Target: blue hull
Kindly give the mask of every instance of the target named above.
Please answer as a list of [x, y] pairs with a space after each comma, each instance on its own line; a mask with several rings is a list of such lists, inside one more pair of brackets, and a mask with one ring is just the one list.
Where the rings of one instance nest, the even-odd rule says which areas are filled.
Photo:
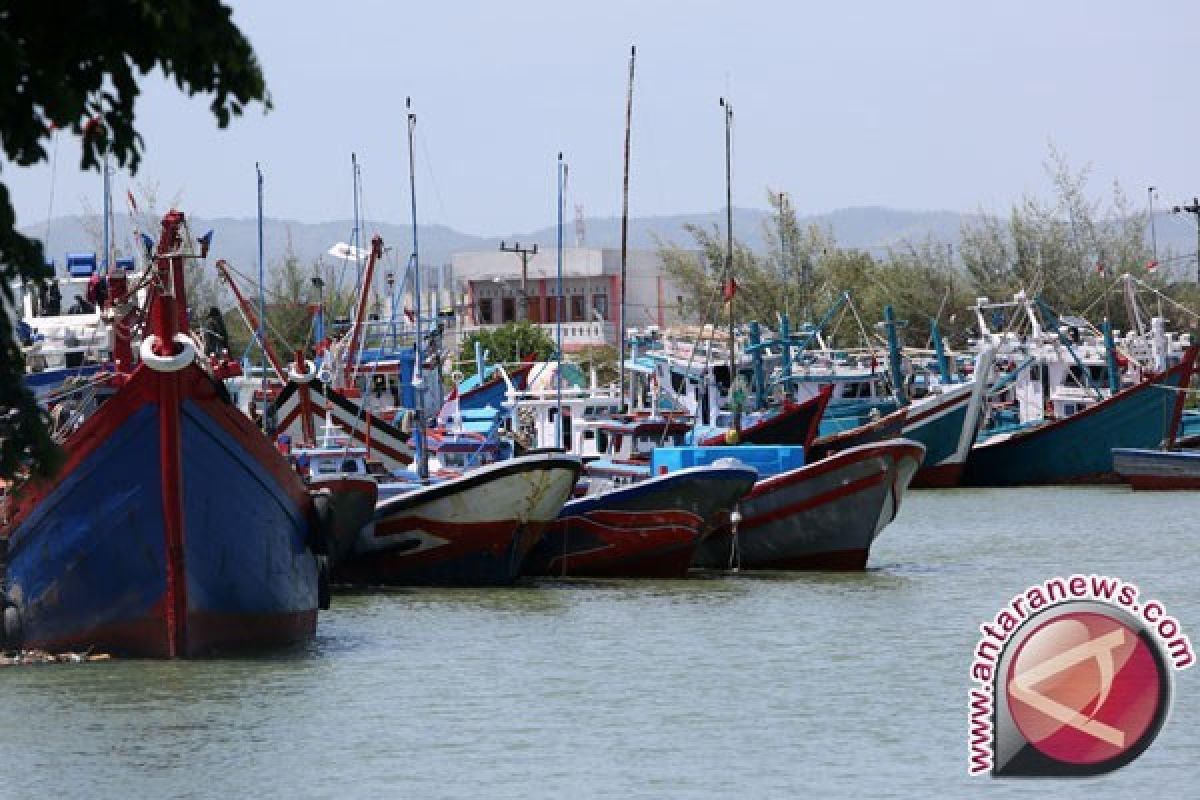
[[753, 467], [696, 467], [653, 477], [632, 485], [567, 502], [561, 512], [526, 558], [522, 574], [542, 576], [681, 578], [686, 575], [701, 538], [713, 528], [719, 515], [728, 513], [753, 486], [759, 474]]
[[1156, 448], [1165, 441], [1170, 441], [1178, 427], [1184, 395], [1161, 387], [1178, 387], [1190, 378], [1195, 351], [1189, 350], [1182, 362], [1153, 382], [1144, 382], [1072, 416], [977, 444], [971, 450], [963, 475], [963, 484], [970, 486], [997, 486], [1116, 482], [1119, 478], [1114, 467], [1112, 452], [1113, 448]]
[[[68, 463], [52, 487], [32, 487], [11, 528], [5, 592], [21, 616], [24, 646], [62, 651], [88, 648], [130, 656], [183, 657], [202, 655], [230, 648], [295, 641], [315, 634], [318, 577], [316, 560], [308, 546], [309, 511], [303, 487], [263, 437], [218, 398], [213, 383], [194, 366], [166, 377], [143, 368], [68, 441]], [[167, 444], [171, 403], [160, 402], [164, 382], [177, 384], [178, 450]], [[181, 530], [180, 542], [172, 547], [171, 530]]]

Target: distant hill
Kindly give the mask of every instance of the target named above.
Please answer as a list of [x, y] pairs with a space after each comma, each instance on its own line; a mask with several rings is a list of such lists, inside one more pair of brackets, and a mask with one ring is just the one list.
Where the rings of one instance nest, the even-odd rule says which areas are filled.
[[[800, 218], [801, 225], [813, 223], [831, 229], [840, 245], [882, 254], [887, 247], [932, 236], [936, 240], [957, 245], [962, 223], [973, 216], [949, 211], [915, 211], [876, 207], [852, 207]], [[349, 220], [309, 223], [269, 218], [264, 221], [264, 251], [268, 267], [281, 262], [290, 242], [292, 250], [304, 265], [324, 256], [333, 243], [351, 241], [353, 223]], [[553, 226], [503, 237], [474, 235], [438, 225], [420, 226], [421, 262], [432, 265], [449, 263], [452, 252], [496, 249], [502, 239], [551, 248], [557, 240]], [[226, 259], [244, 273], [253, 273], [257, 267], [257, 227], [255, 219], [243, 218], [190, 219], [194, 234], [214, 229], [213, 254]], [[724, 211], [630, 218], [630, 248], [654, 248], [657, 241], [691, 245], [685, 224], [724, 227]], [[97, 217], [65, 216], [51, 220], [48, 251], [61, 265], [66, 252], [99, 250], [99, 222]], [[1160, 252], [1195, 253], [1195, 229], [1164, 213], [1156, 216]], [[735, 236], [755, 249], [764, 248], [764, 224], [773, 225], [773, 215], [767, 210], [737, 208], [733, 211]], [[379, 232], [390, 250], [388, 264], [403, 264], [411, 248], [411, 225], [380, 224], [364, 231], [364, 240]], [[619, 247], [620, 221], [618, 217], [585, 219], [585, 246]], [[131, 223], [127, 215], [118, 215], [116, 222], [118, 249], [128, 253], [132, 245]], [[24, 233], [40, 237], [47, 231], [44, 224], [23, 228]], [[575, 227], [571, 221], [564, 235], [569, 246], [575, 244]]]

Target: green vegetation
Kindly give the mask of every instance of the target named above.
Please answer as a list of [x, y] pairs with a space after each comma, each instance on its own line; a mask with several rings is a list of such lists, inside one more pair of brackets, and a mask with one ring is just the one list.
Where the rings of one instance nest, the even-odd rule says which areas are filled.
[[[0, 96], [0, 139], [6, 160], [23, 167], [44, 162], [54, 129], [68, 129], [82, 141], [81, 168], [97, 170], [106, 152], [119, 165], [136, 172], [144, 142], [135, 127], [135, 101], [140, 92], [136, 80], [158, 68], [184, 93], [211, 95], [210, 108], [220, 128], [255, 102], [270, 106], [264, 79], [249, 41], [232, 22], [230, 9], [218, 0], [164, 0], [155, 4], [132, 0], [63, 4], [0, 0], [0, 85], [8, 88]], [[23, 386], [24, 359], [13, 335], [13, 280], [39, 284], [44, 257], [41, 243], [19, 234], [7, 186], [0, 181], [0, 409], [16, 411], [0, 433], [0, 476], [12, 476], [26, 459], [35, 474], [47, 475], [60, 459], [32, 396]]]
[[[1193, 308], [1200, 294], [1194, 282], [1168, 284], [1162, 274], [1148, 272], [1147, 213], [1134, 211], [1118, 185], [1105, 203], [1087, 199], [1088, 170], [1072, 172], [1061, 156], [1052, 150], [1046, 168], [1055, 192], [1050, 202], [1026, 197], [1004, 217], [982, 215], [963, 225], [959, 250], [931, 239], [894, 246], [881, 256], [838, 246], [831, 232], [814, 225], [802, 229], [776, 192], [767, 192], [776, 217], [766, 233], [767, 251], [758, 254], [735, 241], [734, 272], [738, 286], [735, 303], [736, 322], [756, 319], [773, 328], [779, 312], [787, 312], [794, 323], [818, 320], [842, 291], [848, 291], [866, 328], [882, 318], [883, 305], [892, 304], [899, 318], [909, 323], [903, 339], [910, 345], [924, 346], [929, 338], [930, 320], [936, 318], [944, 335], [960, 346], [968, 334], [976, 334], [973, 316], [962, 312], [980, 296], [1007, 301], [1018, 289], [1040, 295], [1060, 313], [1085, 313], [1097, 323], [1106, 315], [1117, 328], [1128, 328], [1127, 311], [1113, 280], [1126, 271]], [[722, 230], [688, 228], [702, 255], [670, 244], [660, 248], [667, 270], [684, 292], [684, 311], [696, 321], [725, 323], [722, 297], [725, 243]], [[850, 315], [842, 317], [835, 331], [843, 347], [856, 341], [858, 327]], [[1169, 325], [1179, 328], [1191, 327], [1194, 318], [1167, 306]]]
[[554, 338], [543, 329], [527, 321], [523, 320], [493, 328], [477, 330], [464, 337], [456, 361], [456, 368], [468, 377], [476, 373], [475, 356], [475, 342], [480, 342], [489, 355], [489, 363], [514, 363], [531, 358], [535, 360], [548, 360], [554, 357], [556, 350]]

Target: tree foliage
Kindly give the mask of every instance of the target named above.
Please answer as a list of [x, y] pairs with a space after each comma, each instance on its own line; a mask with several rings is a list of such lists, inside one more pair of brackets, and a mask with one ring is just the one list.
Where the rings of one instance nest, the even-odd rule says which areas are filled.
[[[1112, 285], [1117, 276], [1126, 271], [1189, 306], [1200, 292], [1193, 283], [1170, 283], [1165, 274], [1146, 271], [1151, 255], [1146, 242], [1147, 216], [1133, 208], [1117, 184], [1103, 201], [1088, 192], [1089, 169], [1074, 171], [1053, 148], [1045, 166], [1053, 191], [1050, 201], [1026, 196], [1003, 216], [982, 214], [963, 222], [957, 255], [952, 244], [931, 238], [902, 242], [877, 255], [839, 246], [831, 230], [814, 225], [802, 226], [777, 192], [766, 193], [775, 214], [765, 223], [766, 252], [756, 253], [738, 241], [734, 244], [735, 324], [755, 319], [774, 329], [779, 312], [788, 313], [794, 323], [818, 320], [842, 291], [849, 291], [864, 326], [836, 327], [835, 334], [855, 338], [881, 318], [883, 307], [890, 304], [908, 325], [903, 337], [908, 345], [923, 347], [930, 343], [930, 321], [937, 318], [942, 334], [961, 346], [974, 331], [974, 316], [963, 312], [979, 295], [1004, 301], [1020, 290], [1039, 295], [1060, 312], [1085, 312], [1095, 321], [1107, 316], [1116, 328], [1128, 328], [1127, 310]], [[684, 292], [684, 312], [697, 322], [725, 324], [727, 308], [722, 301], [726, 244], [721, 229], [687, 226], [697, 250], [659, 243], [665, 269]], [[1164, 309], [1171, 325], [1195, 327], [1194, 318], [1168, 304]], [[837, 343], [852, 346], [844, 337]]]
[[[232, 22], [230, 9], [218, 0], [107, 0], [103, 2], [38, 3], [25, 0], [0, 0], [0, 85], [7, 87], [0, 95], [0, 139], [6, 159], [20, 167], [44, 162], [53, 129], [68, 129], [82, 140], [82, 168], [97, 169], [105, 153], [133, 173], [139, 164], [143, 143], [134, 123], [139, 78], [158, 69], [184, 93], [210, 95], [210, 108], [220, 128], [256, 101], [270, 107], [264, 79], [250, 43]], [[14, 305], [10, 284], [14, 280], [39, 283], [44, 256], [40, 242], [17, 233], [14, 208], [6, 184], [0, 182], [0, 408], [15, 409], [16, 421], [0, 433], [0, 475], [12, 475], [27, 455], [36, 474], [48, 474], [58, 457], [31, 394], [22, 386], [23, 356], [12, 336]]]
[[525, 320], [492, 328], [478, 329], [463, 338], [455, 365], [466, 377], [475, 374], [475, 342], [480, 342], [488, 354], [488, 362], [509, 364], [532, 358], [541, 361], [552, 359], [556, 352], [555, 341], [546, 330]]

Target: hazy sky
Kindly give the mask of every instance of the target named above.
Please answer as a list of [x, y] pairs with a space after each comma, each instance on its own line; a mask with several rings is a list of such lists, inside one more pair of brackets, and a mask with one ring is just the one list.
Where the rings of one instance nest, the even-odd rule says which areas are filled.
[[[913, 209], [1004, 210], [1024, 193], [1047, 193], [1043, 164], [1051, 141], [1076, 165], [1092, 163], [1097, 193], [1116, 179], [1143, 205], [1148, 185], [1158, 185], [1163, 204], [1200, 194], [1200, 6], [1193, 2], [786, 2], [661, 0], [574, 2], [239, 1], [233, 15], [259, 54], [276, 108], [267, 116], [258, 109], [219, 132], [202, 98], [185, 99], [159, 77], [145, 79], [137, 117], [148, 147], [137, 180], [157, 185], [164, 202], [178, 196], [184, 209], [201, 216], [250, 216], [255, 208], [254, 161], [264, 164], [267, 215], [313, 221], [351, 217], [350, 151], [360, 155], [367, 218], [406, 223], [409, 214], [403, 97], [411, 94], [418, 117], [418, 198], [421, 221], [481, 234], [512, 234], [554, 223], [554, 156], [563, 150], [571, 168], [568, 219], [579, 202], [589, 216], [619, 214], [625, 84], [630, 44], [637, 44], [630, 213], [648, 215], [717, 209], [724, 204], [721, 95], [729, 95], [735, 109], [734, 202], [764, 208], [766, 186], [787, 191], [801, 213], [874, 204]], [[78, 147], [67, 137], [59, 143], [55, 180], [49, 167], [3, 170], [23, 226], [44, 220], [52, 201], [55, 216], [99, 207], [99, 176], [78, 170]], [[131, 179], [118, 177], [118, 198]]]

